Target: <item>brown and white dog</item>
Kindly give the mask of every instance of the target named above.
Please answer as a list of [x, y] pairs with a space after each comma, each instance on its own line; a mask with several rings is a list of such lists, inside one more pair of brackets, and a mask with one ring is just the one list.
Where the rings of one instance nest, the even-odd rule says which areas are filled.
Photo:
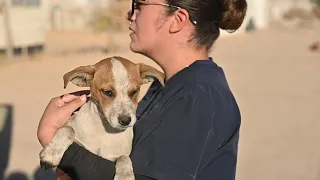
[[164, 84], [164, 74], [153, 67], [140, 63], [136, 64], [127, 59], [117, 56], [104, 59], [93, 65], [81, 66], [65, 74], [63, 78], [65, 89], [69, 81], [81, 87], [90, 87], [91, 97], [70, 120], [70, 121], [55, 134], [52, 141], [40, 153], [40, 158], [41, 166], [45, 166], [45, 168], [52, 168], [57, 166], [62, 158], [64, 153], [73, 142], [77, 143], [93, 153], [111, 161], [116, 162], [116, 174], [114, 179], [119, 180], [133, 180], [134, 176], [131, 159], [129, 157], [132, 148], [133, 130], [133, 126], [136, 121], [136, 110], [138, 103], [138, 96], [141, 85], [158, 79], [163, 86]]

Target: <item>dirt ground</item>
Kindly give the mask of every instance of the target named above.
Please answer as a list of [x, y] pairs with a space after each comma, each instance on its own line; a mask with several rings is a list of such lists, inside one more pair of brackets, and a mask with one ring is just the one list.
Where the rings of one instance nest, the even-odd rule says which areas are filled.
[[[242, 123], [239, 147], [239, 154], [237, 174], [237, 180], [320, 180], [320, 174], [320, 53], [310, 52], [307, 47], [313, 42], [320, 39], [320, 26], [313, 28], [305, 28], [287, 29], [275, 27], [262, 31], [222, 38], [216, 43], [212, 55], [215, 61], [224, 69], [231, 87], [239, 104], [242, 116]], [[136, 62], [143, 62], [158, 67], [155, 63], [140, 55], [130, 52], [128, 48], [129, 36], [117, 34], [115, 39], [120, 51], [110, 54], [106, 54], [101, 51], [110, 38], [103, 34], [92, 34], [85, 31], [69, 32], [49, 33], [46, 51], [43, 55], [30, 58], [20, 58], [13, 61], [1, 64], [0, 71], [0, 106], [10, 105], [13, 111], [12, 126], [9, 131], [6, 143], [10, 149], [1, 152], [0, 163], [8, 159], [8, 164], [0, 165], [0, 169], [4, 168], [6, 176], [15, 177], [22, 179], [54, 179], [54, 174], [38, 169], [39, 159], [38, 154], [41, 149], [36, 136], [38, 122], [47, 103], [52, 97], [80, 89], [72, 85], [63, 90], [62, 74], [78, 66], [92, 64], [107, 56], [120, 55], [128, 58]]]

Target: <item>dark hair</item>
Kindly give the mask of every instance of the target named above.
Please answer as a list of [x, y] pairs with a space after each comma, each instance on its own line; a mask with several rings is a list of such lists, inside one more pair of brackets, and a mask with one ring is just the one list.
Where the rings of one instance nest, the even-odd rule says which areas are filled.
[[[220, 33], [219, 28], [225, 30], [233, 32], [237, 30], [242, 24], [246, 13], [247, 8], [247, 4], [246, 0], [167, 0], [168, 4], [180, 7], [187, 10], [191, 19], [197, 22], [195, 25], [195, 31], [191, 40], [195, 40], [197, 47], [201, 47], [205, 46], [209, 50], [215, 41], [219, 37]], [[172, 14], [176, 9], [169, 9], [168, 14]]]

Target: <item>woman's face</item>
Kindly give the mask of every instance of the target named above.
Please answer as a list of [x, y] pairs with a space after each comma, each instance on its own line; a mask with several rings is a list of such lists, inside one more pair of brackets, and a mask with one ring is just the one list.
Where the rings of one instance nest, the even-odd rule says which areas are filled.
[[[156, 3], [166, 3], [162, 0], [154, 0], [150, 1], [146, 0], [145, 1], [137, 0], [133, 15], [130, 18], [130, 15], [128, 16], [128, 20], [132, 22], [129, 28], [132, 32], [130, 34], [131, 41], [130, 46], [131, 50], [134, 52], [143, 54], [148, 55], [154, 51], [156, 51], [158, 47], [160, 47], [161, 41], [165, 40], [166, 34], [168, 32], [168, 28], [165, 27], [166, 19], [166, 7]], [[132, 12], [127, 13], [130, 14]]]

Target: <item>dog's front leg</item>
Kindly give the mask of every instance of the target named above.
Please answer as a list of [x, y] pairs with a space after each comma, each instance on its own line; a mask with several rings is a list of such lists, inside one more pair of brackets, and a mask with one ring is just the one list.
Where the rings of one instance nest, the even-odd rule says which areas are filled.
[[131, 160], [129, 156], [121, 156], [116, 160], [115, 164], [115, 168], [116, 172], [114, 179], [115, 180], [135, 180], [135, 178], [134, 174]]
[[71, 126], [65, 126], [60, 129], [57, 132], [54, 136], [51, 142], [46, 146], [44, 148], [40, 153], [40, 165], [46, 169], [57, 167], [64, 154], [64, 153], [67, 149], [73, 142], [75, 137], [75, 133]]

